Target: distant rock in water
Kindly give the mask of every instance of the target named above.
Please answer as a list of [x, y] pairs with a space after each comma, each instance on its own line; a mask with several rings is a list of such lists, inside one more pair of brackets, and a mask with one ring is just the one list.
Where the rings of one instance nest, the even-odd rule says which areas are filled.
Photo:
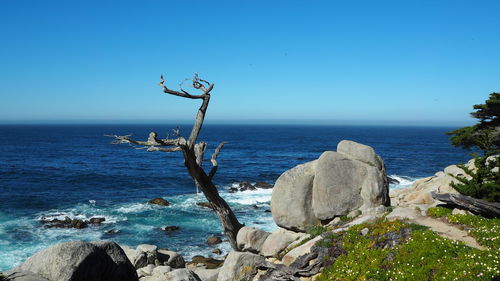
[[180, 229], [180, 227], [178, 226], [172, 225], [174, 226], [167, 226], [163, 228], [160, 228], [164, 231], [168, 233], [168, 232], [172, 232], [176, 231]]
[[103, 217], [92, 217], [94, 218], [90, 218], [88, 222], [91, 224], [100, 224], [105, 221], [105, 218]]
[[159, 205], [164, 206], [168, 206], [171, 204], [168, 201], [162, 198], [156, 198], [149, 200], [148, 203], [151, 204]]
[[358, 209], [364, 210], [383, 205], [388, 206], [390, 203], [387, 178], [383, 161], [371, 147], [351, 141], [344, 140], [337, 145], [337, 152], [331, 151], [324, 152], [318, 159], [295, 167], [283, 173], [277, 180], [272, 193], [271, 204], [272, 214], [276, 224], [284, 228], [299, 231], [304, 231], [322, 221], [330, 220], [338, 216], [346, 215], [352, 211]]
[[206, 242], [209, 245], [213, 245], [222, 243], [222, 241], [220, 237], [218, 236], [212, 236], [208, 238]]
[[73, 219], [65, 215], [64, 219], [60, 219], [56, 217], [40, 217], [39, 222], [48, 228], [74, 228], [79, 229], [86, 228], [89, 224], [98, 225], [105, 221], [105, 217], [94, 217], [87, 220], [78, 219], [74, 218]]
[[269, 189], [273, 188], [273, 185], [265, 182], [256, 182], [256, 184], [254, 186], [257, 188], [265, 189]]
[[30, 279], [24, 279], [20, 278], [19, 280], [45, 280], [43, 278], [50, 280], [65, 281], [100, 281], [104, 280], [113, 281], [137, 281], [138, 279], [136, 271], [120, 246], [113, 242], [102, 241], [92, 242], [73, 241], [54, 245], [39, 252], [29, 258], [22, 264], [7, 273], [10, 274], [17, 274], [24, 272], [30, 272], [34, 274]]
[[262, 189], [272, 189], [273, 187], [273, 185], [269, 183], [263, 182], [257, 182], [254, 184], [251, 183], [247, 181], [243, 181], [238, 184], [238, 187], [234, 187], [234, 186], [229, 189], [229, 193], [233, 193], [238, 191], [242, 191]]

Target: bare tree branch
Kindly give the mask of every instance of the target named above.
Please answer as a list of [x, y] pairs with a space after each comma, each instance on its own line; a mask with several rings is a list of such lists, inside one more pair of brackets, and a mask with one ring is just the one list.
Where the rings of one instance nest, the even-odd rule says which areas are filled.
[[157, 151], [166, 152], [171, 152], [182, 151], [182, 147], [178, 146], [167, 148], [152, 146], [151, 146], [147, 148], [148, 153], [149, 152]]
[[182, 92], [172, 90], [168, 88], [168, 87], [164, 85], [165, 79], [164, 81], [163, 75], [161, 75], [159, 84], [162, 88], [164, 93], [165, 93], [186, 98], [195, 99], [203, 99], [205, 94], [199, 95], [193, 95], [183, 90], [180, 91]]
[[218, 164], [217, 159], [219, 153], [222, 148], [227, 142], [221, 142], [217, 147], [212, 155], [211, 160], [211, 162], [213, 166], [210, 172], [209, 173], [208, 177], [212, 180], [212, 179], [216, 173], [218, 168]]
[[155, 132], [151, 132], [148, 137], [148, 141], [137, 141], [130, 138], [131, 134], [122, 136], [116, 135], [107, 135], [105, 136], [114, 137], [115, 139], [114, 144], [118, 144], [127, 143], [144, 146], [179, 146], [185, 144], [185, 139], [181, 137], [179, 137], [176, 139], [158, 139], [157, 137], [157, 133]]

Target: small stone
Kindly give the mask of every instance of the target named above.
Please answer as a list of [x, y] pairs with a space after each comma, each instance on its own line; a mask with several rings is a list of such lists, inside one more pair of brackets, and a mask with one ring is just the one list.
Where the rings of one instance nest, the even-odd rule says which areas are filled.
[[361, 234], [364, 236], [366, 236], [368, 234], [369, 230], [368, 228], [365, 228], [361, 230]]
[[164, 206], [168, 206], [171, 204], [168, 201], [162, 198], [156, 198], [149, 200], [148, 203], [151, 204], [159, 205]]
[[89, 219], [89, 223], [92, 224], [100, 224], [105, 221], [105, 218], [103, 217], [93, 217]]
[[211, 252], [217, 255], [221, 255], [222, 253], [222, 251], [218, 248], [215, 249]]
[[161, 228], [161, 229], [166, 232], [173, 232], [178, 230], [181, 228], [178, 226], [167, 226], [163, 228]]
[[273, 185], [265, 182], [256, 182], [255, 187], [265, 189], [270, 189], [274, 187]]
[[206, 242], [209, 245], [213, 245], [220, 244], [222, 241], [220, 237], [218, 236], [212, 236], [208, 238]]
[[137, 270], [138, 277], [139, 276], [151, 276], [155, 267], [153, 264], [148, 264], [148, 265]]
[[155, 245], [145, 244], [141, 244], [137, 246], [137, 250], [147, 253], [153, 253], [157, 251], [158, 247]]
[[466, 215], [467, 213], [467, 211], [461, 209], [455, 208], [452, 211], [452, 215], [458, 215], [458, 214], [462, 215]]
[[340, 223], [341, 222], [341, 218], [340, 217], [336, 217], [329, 223], [327, 224], [331, 225], [335, 225]]

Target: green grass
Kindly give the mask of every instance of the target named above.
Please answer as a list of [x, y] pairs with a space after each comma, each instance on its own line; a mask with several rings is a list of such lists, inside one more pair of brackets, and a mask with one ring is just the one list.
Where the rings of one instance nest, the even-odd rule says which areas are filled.
[[[460, 242], [448, 240], [425, 228], [398, 221], [390, 222], [386, 220], [379, 220], [373, 224], [366, 224], [355, 226], [344, 232], [335, 235], [330, 241], [336, 244], [329, 246], [342, 247], [346, 253], [339, 256], [330, 267], [325, 268], [317, 280], [321, 281], [332, 280], [472, 280], [491, 280], [496, 277], [500, 276], [500, 253], [497, 248], [491, 248], [483, 251], [469, 247]], [[477, 221], [473, 219], [453, 216], [451, 217], [462, 224], [490, 226], [491, 222]], [[483, 242], [491, 245], [493, 241], [497, 241], [500, 234], [497, 228], [493, 228]], [[397, 241], [397, 245], [387, 247], [387, 241]], [[329, 247], [328, 242], [324, 241], [316, 245], [323, 247]], [[369, 231], [367, 235], [361, 235], [361, 230], [368, 227]], [[496, 230], [496, 238], [491, 234]]]
[[439, 207], [432, 207], [427, 210], [427, 215], [436, 218], [448, 216], [452, 214], [452, 210], [447, 208]]
[[316, 226], [312, 226], [307, 232], [311, 237], [311, 239], [316, 237], [327, 231], [327, 227], [326, 226], [314, 225]]

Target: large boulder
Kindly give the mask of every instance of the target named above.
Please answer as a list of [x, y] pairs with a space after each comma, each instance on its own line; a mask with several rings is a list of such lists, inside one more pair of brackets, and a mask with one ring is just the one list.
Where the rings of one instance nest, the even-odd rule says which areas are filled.
[[22, 264], [14, 269], [16, 271], [29, 271], [39, 275], [49, 280], [66, 281], [99, 281], [103, 280], [114, 281], [137, 281], [138, 279], [135, 269], [121, 248], [115, 242], [107, 242], [101, 241], [92, 243], [88, 242], [75, 241], [57, 244], [41, 251], [29, 258]]
[[274, 221], [280, 226], [287, 229], [302, 231], [320, 222], [315, 216], [311, 207], [312, 191], [312, 187], [315, 175], [316, 161], [311, 161], [297, 166], [283, 173], [277, 180], [273, 189], [271, 200], [271, 210]]
[[217, 281], [231, 281], [246, 280], [245, 278], [249, 276], [252, 272], [256, 272], [256, 266], [257, 266], [265, 261], [265, 257], [247, 252], [233, 252], [235, 251], [229, 253], [222, 267], [219, 272], [218, 276]]
[[246, 226], [241, 228], [238, 232], [237, 237], [237, 244], [239, 249], [244, 251], [248, 251], [256, 253], [260, 252], [264, 242], [271, 233], [252, 227], [248, 227]]
[[386, 206], [390, 204], [388, 192], [388, 183], [383, 161], [371, 147], [351, 141], [344, 140], [337, 145], [337, 152], [331, 151], [324, 152], [317, 160], [296, 166], [282, 174], [278, 179], [272, 192], [271, 206], [274, 220], [281, 227], [296, 231], [304, 231], [324, 220], [328, 221], [336, 217], [349, 214], [352, 210], [367, 210], [382, 205]]

